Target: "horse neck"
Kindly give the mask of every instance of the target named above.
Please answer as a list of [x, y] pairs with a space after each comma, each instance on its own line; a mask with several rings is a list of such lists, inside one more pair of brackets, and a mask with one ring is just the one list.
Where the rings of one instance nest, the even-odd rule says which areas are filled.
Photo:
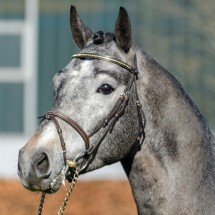
[[[122, 164], [128, 176], [139, 212], [154, 212], [158, 214], [162, 204], [164, 208], [164, 202], [168, 203], [172, 202], [175, 208], [172, 208], [172, 214], [177, 213], [175, 198], [182, 198], [181, 202], [193, 197], [195, 193], [195, 198], [200, 198], [199, 194], [206, 196], [208, 193], [207, 187], [215, 182], [214, 171], [214, 139], [205, 122], [196, 107], [183, 90], [177, 80], [160, 66], [156, 61], [147, 55], [139, 52], [137, 55], [138, 59], [138, 67], [140, 74], [140, 80], [138, 83], [138, 89], [141, 102], [146, 116], [145, 139], [140, 151], [133, 147], [133, 150], [128, 157], [123, 160]], [[171, 212], [166, 210], [167, 213]]]

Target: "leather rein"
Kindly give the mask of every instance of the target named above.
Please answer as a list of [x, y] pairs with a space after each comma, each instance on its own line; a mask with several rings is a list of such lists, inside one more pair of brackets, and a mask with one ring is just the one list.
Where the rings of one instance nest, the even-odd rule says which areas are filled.
[[[141, 145], [144, 139], [145, 116], [143, 111], [142, 106], [139, 100], [137, 89], [136, 79], [138, 79], [138, 73], [136, 63], [136, 55], [135, 58], [135, 68], [134, 68], [123, 62], [109, 57], [91, 53], [80, 53], [72, 56], [73, 58], [86, 59], [95, 59], [107, 61], [116, 64], [132, 73], [132, 75], [124, 92], [120, 96], [112, 109], [106, 118], [92, 133], [88, 135], [80, 125], [75, 121], [69, 117], [57, 111], [49, 111], [42, 116], [42, 120], [49, 120], [53, 122], [56, 128], [60, 140], [63, 156], [65, 166], [68, 166], [70, 176], [66, 178], [70, 181], [71, 175], [73, 169], [78, 167], [79, 172], [84, 170], [89, 164], [94, 153], [98, 148], [109, 132], [111, 133], [116, 123], [119, 119], [123, 115], [128, 104], [131, 93], [132, 84], [134, 86], [136, 97], [136, 104], [138, 116], [138, 120], [139, 126], [136, 142]], [[58, 118], [62, 120], [72, 127], [82, 138], [85, 144], [85, 150], [81, 152], [72, 160], [68, 160], [66, 153], [66, 145], [63, 137], [62, 130], [58, 121]], [[97, 133], [100, 129], [103, 129], [99, 139], [95, 143], [90, 144], [90, 138]]]

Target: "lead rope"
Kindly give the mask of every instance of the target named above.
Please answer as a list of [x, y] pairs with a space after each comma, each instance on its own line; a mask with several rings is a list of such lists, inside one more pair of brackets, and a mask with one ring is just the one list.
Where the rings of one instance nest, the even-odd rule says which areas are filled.
[[[77, 170], [76, 168], [72, 171], [74, 171], [74, 174], [68, 190], [66, 194], [66, 197], [65, 197], [63, 202], [59, 210], [58, 209], [58, 214], [56, 215], [63, 215], [65, 209], [67, 205], [67, 203], [77, 181], [79, 176], [79, 170]], [[42, 209], [43, 207], [46, 194], [44, 191], [41, 196], [38, 212], [38, 215], [42, 215]]]
[[65, 198], [62, 205], [59, 210], [58, 213], [58, 215], [63, 215], [63, 213], [65, 209], [69, 198], [73, 190], [75, 185], [77, 182], [79, 175], [79, 169], [78, 171], [75, 167], [74, 172], [74, 174], [72, 180], [70, 184], [70, 186], [68, 190]]
[[46, 195], [45, 191], [44, 193], [43, 191], [41, 197], [38, 211], [38, 215], [42, 215], [42, 211], [44, 202]]

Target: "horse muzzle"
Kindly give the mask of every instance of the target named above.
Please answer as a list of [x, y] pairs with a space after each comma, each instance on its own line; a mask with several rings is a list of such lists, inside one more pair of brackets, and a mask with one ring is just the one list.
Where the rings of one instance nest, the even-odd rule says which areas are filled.
[[22, 183], [25, 188], [31, 191], [41, 191], [49, 193], [53, 193], [57, 191], [60, 187], [62, 183], [65, 179], [66, 170], [62, 162], [62, 160], [57, 162], [57, 158], [55, 156], [56, 162], [52, 162], [53, 158], [47, 150], [40, 148], [29, 148], [28, 144], [22, 148], [19, 152], [18, 163], [18, 175], [20, 178]]
[[30, 189], [32, 190], [36, 190], [41, 189], [41, 183], [44, 179], [46, 180], [50, 177], [51, 173], [50, 166], [50, 160], [48, 155], [49, 154], [44, 151], [40, 150], [39, 151], [35, 150], [32, 150], [32, 152], [27, 150], [25, 146], [19, 151], [18, 164], [18, 174], [25, 187]]

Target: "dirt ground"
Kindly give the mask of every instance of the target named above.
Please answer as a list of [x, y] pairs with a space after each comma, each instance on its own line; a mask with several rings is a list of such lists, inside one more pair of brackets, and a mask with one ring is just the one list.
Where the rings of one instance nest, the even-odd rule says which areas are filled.
[[[76, 185], [72, 194], [68, 202], [64, 215], [137, 215], [136, 209], [129, 185], [128, 181], [79, 181]], [[32, 215], [37, 214], [38, 206], [40, 198], [40, 193], [33, 193], [23, 188], [19, 181], [12, 180], [8, 181], [4, 180], [0, 180], [0, 215]], [[65, 188], [62, 187], [57, 193], [50, 195], [46, 197], [45, 203], [43, 211], [43, 215], [53, 215], [57, 214], [57, 212], [64, 198], [66, 193]]]

